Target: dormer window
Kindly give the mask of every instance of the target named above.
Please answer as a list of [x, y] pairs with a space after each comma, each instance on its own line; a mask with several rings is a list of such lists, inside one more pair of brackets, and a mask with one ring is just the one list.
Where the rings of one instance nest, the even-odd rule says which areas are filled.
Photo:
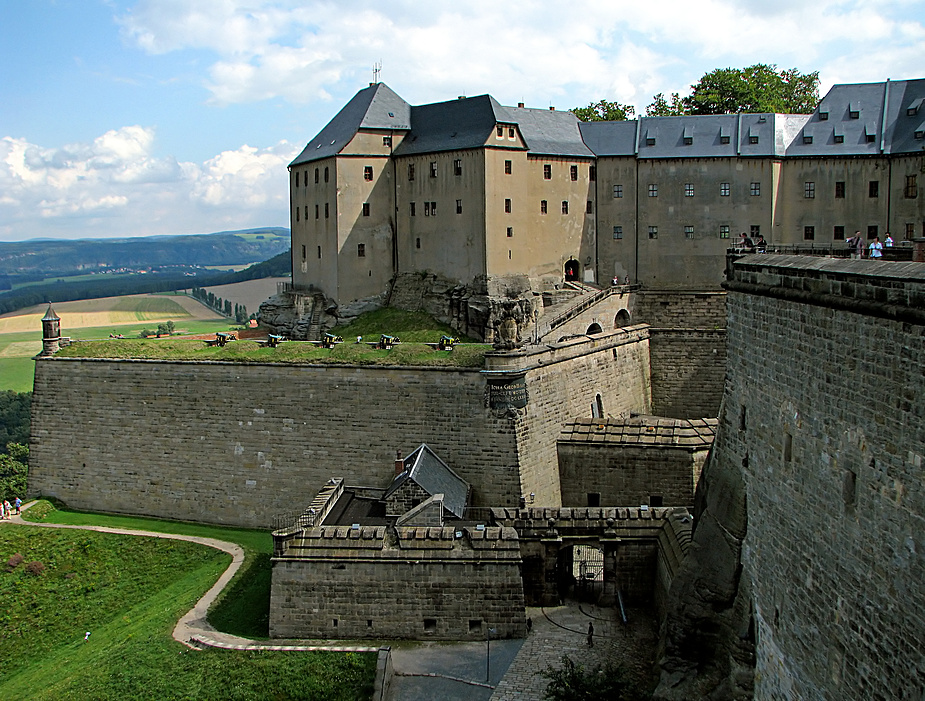
[[843, 143], [844, 141], [844, 134], [836, 132], [835, 132], [833, 136], [834, 143]]
[[496, 128], [496, 137], [499, 138], [503, 138], [504, 127], [502, 125], [498, 125]]
[[915, 116], [925, 101], [925, 98], [918, 98], [911, 103], [907, 108], [906, 112], [907, 116]]
[[917, 140], [921, 140], [925, 139], [925, 121], [914, 131], [914, 138]]
[[656, 140], [655, 133], [647, 130], [645, 140], [646, 146], [653, 146], [656, 144]]
[[804, 133], [802, 137], [802, 140], [804, 144], [812, 144], [813, 142], [813, 136], [809, 134]]
[[730, 134], [727, 128], [722, 128], [720, 132], [720, 144], [730, 144]]
[[866, 141], [869, 143], [874, 143], [876, 140], [876, 129], [874, 125], [870, 124], [865, 126], [865, 131]]
[[685, 127], [683, 133], [683, 141], [684, 145], [693, 145], [693, 130], [689, 127]]
[[752, 127], [749, 131], [748, 138], [749, 144], [759, 144], [759, 134], [756, 128]]
[[818, 113], [818, 117], [819, 121], [826, 121], [829, 119], [829, 115], [828, 111], [819, 111]]
[[860, 115], [860, 107], [858, 103], [849, 103], [849, 118], [854, 119], [859, 119]]

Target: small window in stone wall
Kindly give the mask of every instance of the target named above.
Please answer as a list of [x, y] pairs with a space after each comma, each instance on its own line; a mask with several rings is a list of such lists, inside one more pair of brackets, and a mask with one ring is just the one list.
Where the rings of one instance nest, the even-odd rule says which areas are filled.
[[334, 618], [332, 622], [332, 626], [333, 628], [337, 628], [339, 623], [338, 619]]
[[789, 432], [784, 434], [783, 449], [783, 460], [788, 463], [792, 461], [792, 436]]
[[600, 507], [600, 493], [587, 493], [587, 497], [588, 507]]
[[654, 494], [649, 496], [649, 505], [652, 507], [663, 507], [663, 496]]
[[747, 427], [747, 412], [745, 404], [741, 405], [740, 404], [739, 424], [739, 431], [745, 431]]
[[[842, 496], [846, 512], [851, 512], [856, 504], [856, 473], [847, 469], [843, 470], [842, 491]], [[871, 460], [872, 467], [875, 467], [875, 461]]]
[[482, 619], [470, 619], [468, 624], [469, 632], [472, 633], [476, 632], [480, 632], [482, 628]]
[[368, 628], [372, 628], [373, 626], [373, 620], [371, 619], [367, 619], [367, 626]]
[[423, 623], [424, 633], [436, 633], [437, 629], [437, 623], [436, 619], [430, 618], [424, 618]]

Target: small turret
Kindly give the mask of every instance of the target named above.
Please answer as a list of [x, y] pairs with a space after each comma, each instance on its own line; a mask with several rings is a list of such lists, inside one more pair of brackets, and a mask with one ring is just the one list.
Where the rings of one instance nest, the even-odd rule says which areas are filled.
[[43, 345], [42, 356], [49, 356], [55, 354], [59, 349], [61, 340], [60, 331], [60, 319], [54, 311], [50, 303], [42, 320], [43, 339], [42, 340]]

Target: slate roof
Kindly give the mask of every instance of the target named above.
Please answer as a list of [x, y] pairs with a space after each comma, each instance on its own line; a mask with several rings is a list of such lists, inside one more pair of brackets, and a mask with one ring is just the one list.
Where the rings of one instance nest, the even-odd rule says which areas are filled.
[[633, 156], [636, 152], [637, 127], [638, 123], [635, 119], [624, 121], [607, 121], [585, 122], [579, 123], [579, 130], [586, 145], [598, 156]]
[[717, 419], [710, 418], [700, 419], [678, 419], [639, 415], [624, 419], [609, 418], [605, 419], [581, 419], [571, 422], [564, 427], [558, 440], [564, 442], [576, 442], [615, 445], [637, 445], [684, 449], [690, 451], [707, 449], [712, 445], [718, 423]]
[[886, 102], [886, 145], [885, 152], [894, 154], [903, 153], [921, 153], [925, 144], [925, 79], [889, 82], [885, 104]]
[[580, 129], [580, 121], [570, 112], [566, 112], [516, 107], [505, 107], [510, 122], [517, 124], [530, 154], [558, 156], [568, 156], [593, 158], [594, 154], [583, 141]]
[[290, 167], [330, 157], [340, 152], [361, 128], [369, 129], [408, 130], [411, 125], [411, 106], [400, 97], [384, 83], [376, 83], [358, 92], [308, 144], [299, 155], [290, 163]]
[[497, 123], [510, 123], [510, 117], [496, 100], [487, 95], [410, 107], [411, 130], [394, 151], [394, 156], [401, 156], [482, 147], [492, 134]]
[[468, 501], [470, 485], [461, 478], [438, 457], [426, 444], [422, 444], [404, 459], [404, 471], [397, 475], [382, 498], [386, 499], [410, 479], [432, 496], [436, 494], [444, 494], [443, 502], [446, 509], [458, 518], [462, 517]]

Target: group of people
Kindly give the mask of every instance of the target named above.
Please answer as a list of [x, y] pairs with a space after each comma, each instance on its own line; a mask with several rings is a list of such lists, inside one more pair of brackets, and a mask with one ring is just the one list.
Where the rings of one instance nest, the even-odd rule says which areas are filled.
[[21, 512], [22, 501], [18, 496], [16, 496], [12, 505], [7, 499], [0, 502], [0, 519], [7, 520], [11, 518], [13, 514], [19, 515]]
[[881, 243], [878, 235], [874, 237], [866, 248], [865, 243], [860, 231], [856, 231], [854, 236], [848, 238], [846, 241], [852, 259], [862, 259], [866, 249], [868, 253], [867, 257], [874, 259], [882, 258], [884, 247], [888, 248], [892, 247], [894, 242], [889, 232], [886, 232], [885, 240]]
[[765, 253], [767, 248], [767, 244], [763, 236], [760, 233], [754, 241], [743, 232], [740, 234], [739, 247], [749, 252], [754, 251], [758, 253]]

